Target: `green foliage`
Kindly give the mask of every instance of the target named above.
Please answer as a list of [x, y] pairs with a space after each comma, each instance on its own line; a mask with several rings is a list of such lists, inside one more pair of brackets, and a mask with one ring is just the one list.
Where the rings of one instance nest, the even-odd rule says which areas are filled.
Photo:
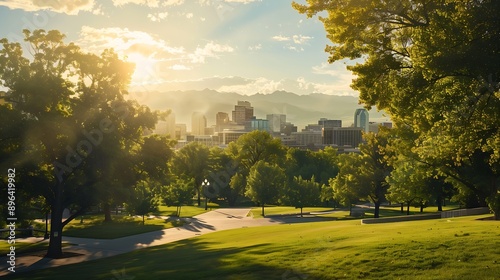
[[325, 10], [328, 16], [320, 17], [332, 45], [325, 49], [330, 54], [329, 61], [334, 62], [343, 59], [358, 59], [358, 64], [348, 67], [357, 77], [351, 86], [360, 92], [360, 102], [369, 107], [374, 106], [389, 113], [398, 128], [409, 128], [415, 137], [403, 139], [410, 141], [408, 147], [421, 161], [437, 170], [460, 190], [465, 188], [476, 196], [479, 205], [488, 201], [494, 213], [500, 213], [500, 209], [494, 202], [500, 187], [500, 135], [498, 127], [500, 120], [500, 70], [498, 66], [500, 62], [500, 1], [434, 1], [414, 0], [396, 1], [344, 0], [330, 1], [308, 0], [306, 5], [293, 4], [298, 11], [311, 17]]
[[126, 204], [125, 202], [125, 208], [129, 213], [142, 216], [142, 223], [144, 224], [145, 219], [145, 215], [157, 211], [159, 204], [158, 199], [149, 188], [148, 182], [143, 181], [136, 185], [131, 200], [130, 198]]
[[273, 203], [277, 201], [286, 181], [286, 178], [283, 170], [275, 164], [273, 165], [263, 161], [258, 161], [251, 169], [248, 177], [247, 188], [245, 195], [255, 202], [260, 204], [262, 208], [262, 214], [264, 217], [264, 208], [265, 204]]
[[321, 185], [315, 181], [314, 175], [310, 180], [306, 180], [299, 176], [298, 177], [294, 177], [292, 181], [284, 185], [284, 190], [282, 196], [280, 200], [284, 205], [291, 205], [301, 209], [301, 215], [303, 207], [312, 206], [316, 206], [320, 204], [320, 199]]
[[193, 182], [193, 189], [196, 190], [198, 197], [198, 206], [201, 206], [201, 185], [203, 180], [207, 178], [210, 166], [209, 158], [210, 152], [209, 148], [205, 145], [197, 142], [191, 142], [175, 153], [172, 163], [172, 168], [177, 175]]
[[192, 181], [188, 181], [181, 179], [177, 179], [170, 185], [164, 188], [163, 199], [164, 203], [168, 206], [177, 206], [176, 216], [180, 217], [181, 207], [184, 205], [191, 205], [194, 193], [194, 189], [192, 187], [193, 183]]

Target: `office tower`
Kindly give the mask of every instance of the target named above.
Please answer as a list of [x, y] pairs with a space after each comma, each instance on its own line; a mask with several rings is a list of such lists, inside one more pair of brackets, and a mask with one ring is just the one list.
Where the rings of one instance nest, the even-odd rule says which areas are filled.
[[286, 120], [286, 115], [284, 114], [269, 114], [268, 113], [267, 118], [269, 125], [269, 129], [271, 133], [278, 133], [283, 132], [285, 126]]
[[235, 105], [235, 109], [232, 113], [232, 121], [238, 124], [245, 124], [245, 122], [250, 121], [253, 117], [254, 110], [249, 101], [238, 101], [237, 105]]
[[369, 132], [369, 114], [367, 110], [363, 108], [358, 108], [360, 109], [356, 109], [354, 116], [354, 127], [357, 127], [362, 128], [365, 133]]
[[192, 115], [192, 124], [191, 131], [192, 135], [205, 135], [205, 128], [207, 127], [207, 123], [206, 118], [203, 113], [198, 112], [194, 112]]

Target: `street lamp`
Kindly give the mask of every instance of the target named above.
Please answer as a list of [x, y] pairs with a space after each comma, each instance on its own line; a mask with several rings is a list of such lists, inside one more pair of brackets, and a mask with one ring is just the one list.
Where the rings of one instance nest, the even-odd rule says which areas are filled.
[[209, 209], [208, 208], [207, 206], [208, 204], [208, 199], [207, 192], [208, 194], [208, 189], [210, 185], [209, 181], [206, 178], [202, 183], [202, 188], [204, 189], [205, 201], [205, 210]]

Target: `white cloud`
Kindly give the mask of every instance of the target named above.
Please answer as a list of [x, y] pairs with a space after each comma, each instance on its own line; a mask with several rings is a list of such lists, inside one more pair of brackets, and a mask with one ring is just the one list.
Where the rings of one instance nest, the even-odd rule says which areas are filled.
[[292, 37], [295, 44], [302, 44], [306, 43], [310, 40], [314, 38], [313, 37], [300, 35], [293, 35], [293, 37]]
[[194, 14], [192, 13], [187, 13], [186, 16], [186, 18], [190, 19], [193, 18]]
[[85, 11], [92, 12], [94, 8], [95, 2], [94, 0], [83, 0], [65, 1], [43, 0], [0, 0], [0, 6], [4, 6], [13, 9], [20, 9], [31, 12], [35, 11], [44, 10], [46, 9], [54, 12], [61, 13], [65, 13], [71, 15], [77, 15], [81, 11]]
[[154, 53], [177, 54], [185, 53], [183, 47], [173, 47], [169, 45], [163, 40], [154, 37], [148, 33], [140, 31], [133, 31], [126, 28], [111, 27], [98, 29], [87, 26], [83, 26], [80, 33], [79, 45], [91, 52], [98, 53], [107, 48], [114, 48], [118, 53], [129, 52], [136, 52], [148, 56]]
[[251, 51], [260, 50], [262, 49], [262, 44], [259, 43], [259, 44], [253, 46], [249, 46], [248, 49], [249, 50]]
[[156, 22], [160, 22], [166, 18], [167, 18], [168, 14], [168, 12], [159, 12], [161, 13], [152, 14], [148, 14], [148, 16], [147, 16], [151, 21]]
[[186, 70], [190, 70], [192, 69], [184, 65], [180, 64], [176, 64], [172, 66], [171, 65], [170, 69], [178, 71]]
[[197, 47], [196, 49], [193, 53], [189, 55], [189, 57], [192, 63], [205, 63], [205, 59], [208, 57], [213, 58], [219, 58], [219, 53], [232, 52], [235, 50], [230, 46], [228, 45], [223, 45], [212, 42], [208, 42], [203, 48]]
[[153, 7], [155, 8], [159, 6], [159, 1], [157, 0], [112, 0], [114, 6], [121, 6], [129, 4], [144, 5], [144, 6]]
[[288, 37], [280, 35], [275, 35], [277, 36], [273, 36], [272, 39], [276, 41], [289, 41], [290, 39], [290, 37]]

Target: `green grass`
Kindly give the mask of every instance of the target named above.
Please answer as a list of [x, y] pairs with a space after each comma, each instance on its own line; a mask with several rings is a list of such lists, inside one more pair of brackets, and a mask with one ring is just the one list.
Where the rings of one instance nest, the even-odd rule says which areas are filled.
[[[98, 215], [84, 215], [83, 222], [78, 218], [70, 222], [64, 229], [63, 233], [65, 236], [86, 238], [107, 239], [112, 239], [139, 234], [159, 230], [170, 228], [178, 226], [182, 226], [182, 222], [163, 219], [158, 217], [154, 218], [146, 218], [144, 226], [142, 223], [142, 218], [136, 218], [128, 216], [118, 215], [112, 215], [113, 221], [109, 223], [105, 223], [103, 214]], [[204, 207], [190, 206], [183, 206], [181, 210], [181, 217], [192, 217], [206, 212], [218, 207], [218, 204], [208, 203], [209, 210], [204, 210]], [[176, 211], [176, 207], [159, 206], [159, 210], [153, 214], [156, 216], [173, 216]]]
[[113, 239], [133, 235], [169, 228], [182, 225], [181, 223], [158, 218], [150, 219], [146, 218], [144, 226], [142, 223], [142, 218], [135, 218], [127, 216], [112, 216], [113, 220], [114, 221], [105, 223], [103, 215], [95, 215], [89, 216], [85, 215], [82, 224], [80, 219], [75, 219], [65, 226], [63, 233], [64, 236], [87, 238], [106, 239]]
[[[208, 210], [205, 210], [204, 205], [202, 202], [202, 206], [198, 207], [199, 206], [182, 206], [181, 209], [180, 217], [191, 217], [199, 215], [215, 209], [216, 208], [218, 208], [218, 204], [212, 203], [208, 203]], [[155, 215], [162, 216], [171, 216], [175, 215], [176, 211], [176, 207], [174, 206], [159, 206], [159, 210], [155, 213]]]
[[293, 273], [312, 279], [497, 279], [500, 274], [500, 222], [490, 220], [475, 220], [488, 215], [457, 218], [370, 225], [361, 225], [359, 221], [339, 221], [271, 226], [223, 231], [173, 243], [149, 248], [109, 258], [23, 274], [15, 274], [16, 279], [88, 279], [115, 279], [119, 274], [120, 279], [194, 279], [303, 279]]
[[[265, 206], [264, 212], [266, 216], [279, 215], [285, 215], [300, 214], [300, 208], [296, 208], [291, 206]], [[330, 211], [334, 209], [330, 207], [304, 207], [303, 209], [303, 213], [310, 212]], [[262, 218], [262, 208], [260, 207], [255, 207], [251, 209], [251, 215], [255, 218]]]
[[[4, 252], [8, 253], [10, 250], [10, 246], [15, 246], [16, 250], [15, 251], [16, 255], [35, 252], [46, 251], [48, 247], [48, 241], [42, 241], [34, 243], [22, 242], [17, 242], [14, 244], [9, 244], [5, 241], [6, 242], [0, 242], [0, 252]], [[71, 244], [64, 242], [62, 247], [66, 247], [70, 245], [72, 245]]]

